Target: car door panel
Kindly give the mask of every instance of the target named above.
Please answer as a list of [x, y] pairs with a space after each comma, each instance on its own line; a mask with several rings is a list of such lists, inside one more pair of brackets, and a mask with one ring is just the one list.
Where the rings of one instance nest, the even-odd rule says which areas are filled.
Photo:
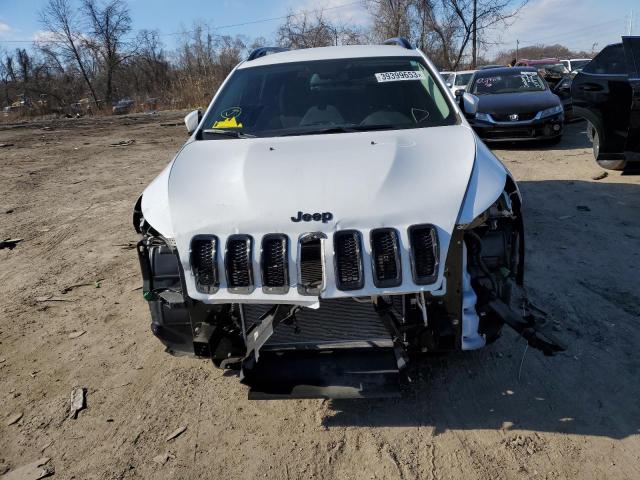
[[625, 150], [636, 154], [640, 154], [640, 37], [623, 37], [623, 43], [628, 72], [628, 80], [631, 91], [631, 99], [629, 125]]
[[595, 127], [598, 132], [600, 143], [598, 159], [605, 159], [620, 155], [624, 152], [627, 141], [631, 108], [631, 89], [627, 77], [627, 73], [622, 44], [608, 46], [599, 53], [586, 68], [575, 77], [572, 86], [572, 97], [575, 111], [579, 116], [583, 116]]

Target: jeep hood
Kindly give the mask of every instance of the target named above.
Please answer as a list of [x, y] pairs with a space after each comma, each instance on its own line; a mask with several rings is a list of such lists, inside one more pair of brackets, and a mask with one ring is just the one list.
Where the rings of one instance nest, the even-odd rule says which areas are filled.
[[[326, 233], [325, 260], [328, 278], [332, 270], [332, 232], [344, 229], [356, 229], [362, 232], [365, 255], [369, 250], [369, 230], [380, 227], [394, 227], [399, 231], [402, 249], [403, 285], [385, 290], [385, 293], [443, 289], [442, 278], [450, 238], [469, 184], [476, 154], [475, 136], [467, 125], [431, 128], [267, 138], [194, 141], [186, 144], [176, 157], [171, 168], [164, 173], [171, 229], [185, 273], [190, 297], [211, 302], [282, 302], [307, 303], [318, 300], [298, 295], [295, 285], [295, 262], [297, 238], [305, 232], [322, 232]], [[219, 238], [222, 253], [228, 235], [237, 233], [250, 234], [254, 239], [254, 268], [258, 285], [251, 295], [230, 294], [223, 283], [217, 294], [207, 295], [196, 292], [189, 265], [190, 242], [195, 234], [213, 234]], [[266, 295], [260, 290], [259, 257], [261, 237], [268, 233], [286, 233], [291, 241], [292, 287], [287, 295]], [[437, 227], [440, 245], [440, 271], [435, 285], [418, 286], [411, 283], [407, 231], [411, 224], [430, 223]], [[340, 292], [331, 281], [327, 282], [322, 298], [383, 293], [376, 288], [365, 286], [365, 291]], [[291, 221], [299, 213], [332, 212], [332, 221]], [[225, 266], [219, 258], [221, 272]], [[504, 169], [500, 181], [504, 184]]]

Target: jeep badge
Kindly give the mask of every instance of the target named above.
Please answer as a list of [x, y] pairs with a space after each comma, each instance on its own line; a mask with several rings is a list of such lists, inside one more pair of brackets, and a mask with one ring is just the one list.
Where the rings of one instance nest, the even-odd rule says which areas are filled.
[[327, 223], [333, 219], [333, 213], [329, 212], [318, 213], [318, 212], [312, 214], [310, 213], [305, 213], [298, 211], [296, 217], [291, 217], [291, 222], [298, 222], [303, 221], [307, 222], [314, 221], [322, 221], [323, 223]]

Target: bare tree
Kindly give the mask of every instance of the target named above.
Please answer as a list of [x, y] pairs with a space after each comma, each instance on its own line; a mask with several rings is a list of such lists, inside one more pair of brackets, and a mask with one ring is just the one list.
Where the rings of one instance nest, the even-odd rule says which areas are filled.
[[415, 38], [416, 19], [415, 13], [416, 0], [370, 0], [365, 2], [373, 15], [372, 35], [377, 40], [382, 40], [393, 37], [403, 37], [410, 39]]
[[[443, 3], [450, 11], [454, 12], [459, 20], [461, 26], [460, 43], [466, 47], [471, 37], [472, 41], [472, 53], [471, 68], [477, 67], [478, 43], [478, 39], [485, 31], [498, 25], [505, 26], [509, 24], [512, 19], [516, 17], [519, 12], [528, 0], [523, 0], [514, 7], [513, 0], [447, 0]], [[461, 58], [461, 52], [465, 49], [460, 49], [458, 57]]]
[[77, 12], [72, 6], [69, 0], [49, 0], [40, 14], [40, 22], [47, 32], [48, 37], [41, 43], [42, 48], [46, 49], [50, 55], [57, 58], [61, 57], [66, 61], [73, 61], [78, 68], [95, 103], [99, 105], [99, 100], [95, 90], [86, 65], [86, 55], [84, 51], [84, 38], [81, 32], [77, 18]]
[[105, 82], [104, 100], [106, 105], [110, 105], [113, 94], [113, 85], [114, 73], [119, 64], [126, 58], [125, 50], [128, 46], [125, 40], [126, 35], [131, 31], [131, 19], [128, 7], [122, 0], [111, 0], [103, 4], [96, 0], [83, 0], [83, 7], [90, 24], [90, 35], [87, 44], [91, 50], [97, 53], [104, 66]]
[[0, 79], [2, 82], [4, 93], [4, 98], [6, 106], [11, 106], [10, 88], [16, 80], [15, 75], [13, 68], [13, 58], [11, 54], [5, 53], [3, 58], [0, 61]]
[[146, 93], [147, 95], [158, 96], [160, 92], [164, 91], [169, 87], [171, 66], [166, 56], [158, 31], [141, 30], [138, 34], [136, 40], [137, 47], [135, 52], [123, 68], [126, 70], [125, 81], [128, 75], [135, 77], [136, 91]]
[[179, 47], [175, 55], [174, 66], [174, 82], [172, 89], [177, 104], [189, 106], [201, 106], [209, 101], [212, 94], [236, 65], [246, 56], [248, 50], [246, 38], [239, 36], [235, 37], [216, 35], [212, 29], [205, 24], [197, 24], [189, 31], [184, 33]]
[[298, 14], [290, 14], [276, 32], [276, 37], [278, 45], [290, 48], [307, 48], [342, 45], [359, 43], [363, 35], [355, 27], [347, 25], [332, 22], [326, 18], [323, 11], [317, 11], [312, 14], [306, 11]]
[[[528, 58], [532, 59], [543, 58], [589, 58], [593, 55], [589, 52], [583, 51], [574, 51], [565, 46], [560, 44], [546, 45], [535, 45], [520, 47], [517, 53], [519, 58]], [[496, 63], [505, 64], [516, 58], [516, 49], [510, 49], [498, 53], [495, 58]]]
[[513, 0], [368, 0], [367, 4], [374, 15], [373, 35], [378, 40], [394, 36], [404, 36], [416, 44], [442, 66], [451, 69], [457, 69], [462, 62], [471, 43], [471, 66], [475, 67], [478, 52], [477, 45], [482, 45], [484, 32], [491, 28], [508, 25], [528, 0], [520, 0], [515, 6]]

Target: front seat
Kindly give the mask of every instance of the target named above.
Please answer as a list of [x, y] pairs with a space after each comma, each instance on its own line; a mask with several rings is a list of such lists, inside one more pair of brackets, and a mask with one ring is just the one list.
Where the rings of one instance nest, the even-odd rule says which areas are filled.
[[306, 112], [299, 125], [329, 124], [341, 124], [346, 122], [336, 107], [332, 105], [322, 105], [320, 106], [313, 106]]

